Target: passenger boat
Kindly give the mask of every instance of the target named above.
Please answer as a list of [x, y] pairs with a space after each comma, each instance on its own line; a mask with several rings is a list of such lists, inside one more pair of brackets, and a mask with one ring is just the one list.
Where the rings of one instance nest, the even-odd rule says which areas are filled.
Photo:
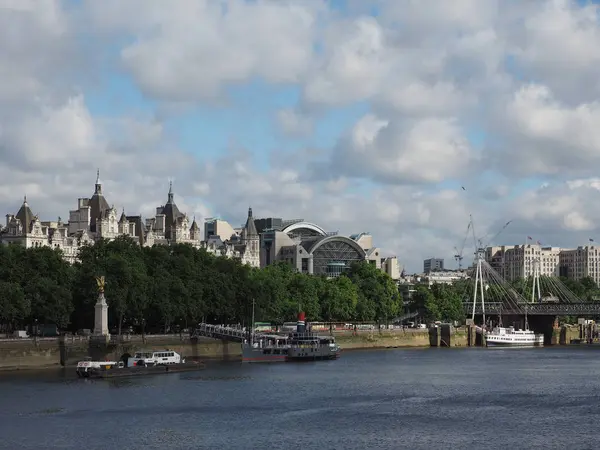
[[535, 332], [526, 328], [525, 330], [517, 330], [512, 326], [507, 328], [501, 327], [496, 327], [490, 332], [485, 334], [487, 347], [519, 347], [523, 348], [528, 347], [540, 347], [544, 345], [544, 335], [535, 333]]
[[242, 344], [242, 362], [273, 362], [329, 360], [336, 359], [340, 356], [341, 348], [337, 345], [333, 336], [320, 336], [306, 329], [305, 313], [299, 312], [296, 332], [291, 333], [287, 336], [277, 335], [264, 335], [256, 340], [253, 337], [248, 343], [247, 341]]

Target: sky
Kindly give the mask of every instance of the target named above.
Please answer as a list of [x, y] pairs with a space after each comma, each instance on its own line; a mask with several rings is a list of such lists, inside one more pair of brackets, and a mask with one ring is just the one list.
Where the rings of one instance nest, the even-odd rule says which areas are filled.
[[[25, 194], [32, 209], [43, 220], [66, 219], [80, 197], [91, 197], [98, 168], [107, 200], [120, 210], [149, 217], [165, 201], [171, 180], [179, 208], [201, 224], [206, 217], [220, 217], [239, 227], [251, 206], [256, 217], [301, 218], [345, 235], [369, 231], [384, 255], [396, 255], [409, 273], [421, 271], [423, 258], [444, 257], [448, 268], [456, 268], [455, 249], [464, 247], [465, 264], [472, 259], [475, 238], [484, 245], [521, 245], [529, 236], [547, 246], [576, 247], [600, 238], [600, 28], [598, 7], [594, 2], [559, 0], [177, 0], [0, 0], [0, 211], [16, 214]], [[465, 234], [472, 216], [475, 233]]]

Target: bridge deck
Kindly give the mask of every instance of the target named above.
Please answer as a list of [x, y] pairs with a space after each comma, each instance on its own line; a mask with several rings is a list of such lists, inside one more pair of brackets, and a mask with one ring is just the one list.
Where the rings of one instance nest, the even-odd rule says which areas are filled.
[[[600, 316], [600, 303], [535, 303], [519, 304], [520, 311], [514, 308], [503, 304], [499, 302], [495, 303], [485, 303], [485, 310], [486, 314], [493, 315], [501, 313], [505, 315], [513, 314], [518, 315], [523, 314], [526, 307], [528, 315], [544, 315], [567, 316], [575, 315], [578, 316]], [[473, 303], [463, 303], [464, 309], [466, 313], [471, 314], [473, 309]], [[477, 304], [475, 310], [475, 314], [480, 315], [483, 313], [481, 304]]]
[[[200, 323], [195, 329], [191, 337], [204, 337], [235, 342], [242, 342], [250, 338], [251, 333], [242, 329], [202, 323]], [[253, 339], [257, 340], [267, 335], [260, 333], [253, 333]]]

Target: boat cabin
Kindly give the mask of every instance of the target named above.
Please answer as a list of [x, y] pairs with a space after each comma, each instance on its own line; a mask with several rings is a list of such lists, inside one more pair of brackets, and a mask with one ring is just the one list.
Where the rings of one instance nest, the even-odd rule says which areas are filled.
[[128, 367], [139, 366], [146, 366], [165, 365], [178, 364], [185, 362], [177, 352], [166, 349], [167, 350], [155, 351], [140, 351], [135, 353], [134, 356], [128, 359]]

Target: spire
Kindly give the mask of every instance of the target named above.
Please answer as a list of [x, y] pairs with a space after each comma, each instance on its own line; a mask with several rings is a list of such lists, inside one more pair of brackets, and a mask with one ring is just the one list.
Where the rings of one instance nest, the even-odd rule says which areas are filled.
[[199, 227], [198, 227], [195, 216], [193, 217], [193, 221], [190, 228], [191, 231], [194, 231], [198, 230]]
[[101, 195], [102, 193], [102, 187], [99, 174], [99, 169], [97, 169], [97, 176], [95, 186], [95, 194]]
[[258, 235], [254, 221], [253, 216], [252, 208], [250, 207], [248, 210], [248, 218], [244, 228], [243, 233], [245, 236], [245, 238], [252, 237], [257, 237]]
[[27, 205], [27, 197], [25, 194], [24, 197], [23, 205]]
[[170, 181], [169, 184], [168, 201], [169, 203], [173, 203], [173, 198], [174, 196], [172, 188], [172, 181]]

